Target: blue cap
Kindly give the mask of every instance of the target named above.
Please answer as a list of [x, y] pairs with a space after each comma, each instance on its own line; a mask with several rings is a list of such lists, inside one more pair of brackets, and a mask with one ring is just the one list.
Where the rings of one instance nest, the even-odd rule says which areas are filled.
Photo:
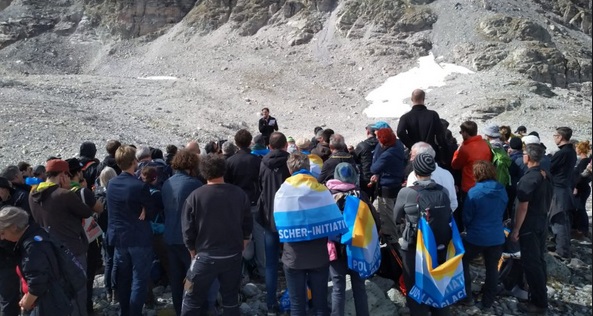
[[391, 128], [388, 123], [387, 123], [383, 121], [378, 121], [372, 125], [372, 128], [376, 130], [378, 130], [384, 128]]

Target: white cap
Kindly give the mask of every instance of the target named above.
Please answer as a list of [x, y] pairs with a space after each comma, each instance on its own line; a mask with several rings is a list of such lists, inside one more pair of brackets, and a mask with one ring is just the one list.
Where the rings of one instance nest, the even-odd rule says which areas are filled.
[[530, 144], [539, 144], [541, 143], [539, 138], [537, 136], [533, 135], [522, 136], [522, 140], [525, 145]]

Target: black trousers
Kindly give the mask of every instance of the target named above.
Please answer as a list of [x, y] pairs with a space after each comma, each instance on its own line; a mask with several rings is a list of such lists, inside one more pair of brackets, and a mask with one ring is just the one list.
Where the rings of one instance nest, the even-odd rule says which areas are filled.
[[521, 260], [525, 278], [529, 286], [530, 302], [539, 307], [547, 308], [548, 304], [547, 291], [546, 285], [547, 281], [547, 273], [544, 255], [547, 251], [546, 247], [547, 229], [543, 229], [541, 230], [537, 230], [522, 232], [519, 237], [519, 240], [521, 252]]
[[470, 268], [470, 262], [480, 254], [482, 254], [484, 259], [486, 271], [485, 282], [483, 291], [482, 304], [486, 307], [492, 306], [497, 292], [498, 276], [498, 263], [501, 257], [503, 245], [489, 246], [480, 246], [464, 241], [465, 253], [463, 257], [463, 263], [466, 293], [468, 299], [472, 299]]
[[[410, 310], [410, 315], [417, 316], [446, 316], [450, 315], [449, 307], [441, 308], [435, 308], [424, 304], [420, 304], [410, 297], [406, 296], [407, 305]], [[415, 283], [415, 246], [414, 249], [409, 251], [403, 250], [399, 251], [402, 257], [404, 272], [403, 270], [404, 281], [408, 294]]]
[[20, 315], [20, 311], [19, 302], [21, 296], [20, 289], [20, 281], [16, 272], [16, 265], [12, 267], [6, 267], [0, 268], [0, 315], [5, 316], [16, 316]]
[[100, 236], [98, 239], [88, 244], [87, 259], [87, 297], [86, 301], [87, 311], [93, 311], [93, 293], [94, 279], [97, 271], [100, 267], [102, 263], [101, 245], [102, 239]]

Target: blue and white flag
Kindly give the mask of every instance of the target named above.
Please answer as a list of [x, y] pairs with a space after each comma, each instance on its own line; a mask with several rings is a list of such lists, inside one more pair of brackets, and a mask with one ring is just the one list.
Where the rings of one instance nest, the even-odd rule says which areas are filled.
[[381, 255], [379, 237], [374, 218], [368, 205], [355, 196], [350, 195], [346, 197], [343, 214], [347, 226], [349, 231], [342, 236], [341, 243], [346, 245], [346, 252], [348, 260], [348, 266], [351, 270], [355, 271], [363, 278], [367, 278], [373, 275], [379, 268], [381, 261]]
[[286, 179], [276, 194], [274, 202], [274, 218], [279, 236], [281, 242], [296, 242], [312, 240], [331, 236], [334, 237], [346, 232], [347, 228], [340, 211], [334, 200], [332, 195], [329, 190], [307, 171], [302, 171]]
[[417, 235], [417, 240], [415, 268], [415, 284], [408, 294], [408, 295], [419, 303], [438, 308], [442, 308], [451, 305], [466, 296], [462, 258], [465, 252], [461, 238], [455, 222], [452, 218], [451, 220], [452, 234], [452, 240], [448, 243], [446, 261], [439, 265], [437, 259], [437, 247], [433, 233], [426, 219], [422, 217], [419, 223]]

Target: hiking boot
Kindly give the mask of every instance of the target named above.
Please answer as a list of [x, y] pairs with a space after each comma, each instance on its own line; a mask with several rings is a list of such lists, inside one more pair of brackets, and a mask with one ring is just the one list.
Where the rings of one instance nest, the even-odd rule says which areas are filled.
[[475, 305], [475, 300], [474, 302], [473, 298], [470, 299], [466, 297], [466, 298], [459, 300], [458, 303], [459, 304], [463, 306], [470, 307]]
[[547, 311], [547, 307], [539, 307], [533, 304], [529, 303], [519, 303], [517, 306], [519, 310], [525, 313], [533, 315], [546, 315]]

